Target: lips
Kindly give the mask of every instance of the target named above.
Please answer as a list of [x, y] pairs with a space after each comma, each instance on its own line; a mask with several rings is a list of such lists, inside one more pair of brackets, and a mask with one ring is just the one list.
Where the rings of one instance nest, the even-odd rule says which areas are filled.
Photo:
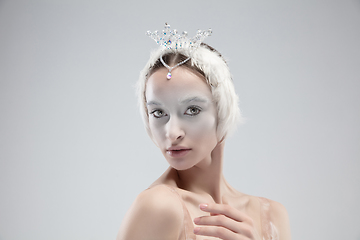
[[191, 149], [189, 148], [178, 146], [176, 147], [171, 147], [166, 150], [168, 151], [166, 151], [169, 156], [174, 157], [182, 157], [186, 155], [187, 153], [191, 151]]

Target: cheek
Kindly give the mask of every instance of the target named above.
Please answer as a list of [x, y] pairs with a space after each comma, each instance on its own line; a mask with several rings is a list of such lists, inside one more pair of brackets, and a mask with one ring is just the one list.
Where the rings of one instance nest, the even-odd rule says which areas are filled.
[[149, 128], [152, 135], [154, 139], [157, 142], [165, 136], [163, 124], [161, 122], [162, 120], [150, 118], [149, 121]]
[[199, 139], [211, 137], [211, 136], [216, 135], [216, 119], [212, 116], [203, 116], [200, 120], [195, 123], [197, 124], [189, 124], [187, 135], [191, 135], [190, 134], [196, 139]]

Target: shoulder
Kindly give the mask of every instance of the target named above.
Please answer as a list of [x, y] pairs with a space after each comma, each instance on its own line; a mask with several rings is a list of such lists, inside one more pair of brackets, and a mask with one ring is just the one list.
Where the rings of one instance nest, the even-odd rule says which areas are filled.
[[[176, 192], [172, 188], [167, 186], [163, 184], [161, 184], [145, 190], [138, 195], [134, 203], [143, 208], [145, 208], [141, 210], [147, 210], [151, 211], [156, 210], [161, 211], [165, 210], [168, 211], [170, 207], [172, 210], [174, 207], [174, 203], [178, 202], [180, 207], [179, 197], [178, 197]], [[149, 207], [151, 206], [152, 208]]]
[[158, 185], [146, 190], [139, 194], [127, 213], [123, 221], [116, 240], [135, 239], [154, 239], [158, 240], [165, 239], [175, 239], [179, 236], [182, 224], [183, 224], [183, 215], [181, 202], [179, 200], [176, 192], [170, 188], [164, 185]]
[[283, 218], [288, 217], [288, 214], [286, 208], [280, 203], [273, 200], [269, 200], [269, 209], [270, 213], [273, 218]]
[[280, 203], [269, 199], [263, 198], [262, 199], [268, 202], [268, 213], [269, 219], [274, 226], [276, 227], [279, 237], [280, 240], [284, 239], [285, 240], [291, 240], [290, 227], [288, 213], [285, 207]]

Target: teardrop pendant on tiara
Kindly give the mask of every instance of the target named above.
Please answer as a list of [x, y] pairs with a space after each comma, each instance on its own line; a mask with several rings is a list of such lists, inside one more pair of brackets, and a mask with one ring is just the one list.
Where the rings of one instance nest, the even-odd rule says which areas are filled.
[[167, 65], [164, 61], [162, 57], [163, 56], [160, 56], [160, 60], [164, 67], [165, 66], [169, 71], [167, 75], [167, 79], [170, 80], [172, 76], [171, 71], [175, 68], [185, 63], [189, 60], [190, 60], [190, 57], [189, 57], [181, 62], [172, 67], [171, 68], [168, 64]]

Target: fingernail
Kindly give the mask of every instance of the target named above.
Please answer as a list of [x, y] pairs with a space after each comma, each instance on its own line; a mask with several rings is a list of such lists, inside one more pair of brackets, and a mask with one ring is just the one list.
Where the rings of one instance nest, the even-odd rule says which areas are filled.
[[201, 227], [197, 227], [193, 229], [195, 230], [193, 231], [195, 234], [199, 232], [200, 228]]
[[207, 208], [208, 206], [208, 204], [200, 204], [199, 208], [200, 206], [200, 210], [201, 208], [203, 210]]
[[200, 222], [200, 218], [195, 218], [194, 221], [195, 225], [196, 224]]

